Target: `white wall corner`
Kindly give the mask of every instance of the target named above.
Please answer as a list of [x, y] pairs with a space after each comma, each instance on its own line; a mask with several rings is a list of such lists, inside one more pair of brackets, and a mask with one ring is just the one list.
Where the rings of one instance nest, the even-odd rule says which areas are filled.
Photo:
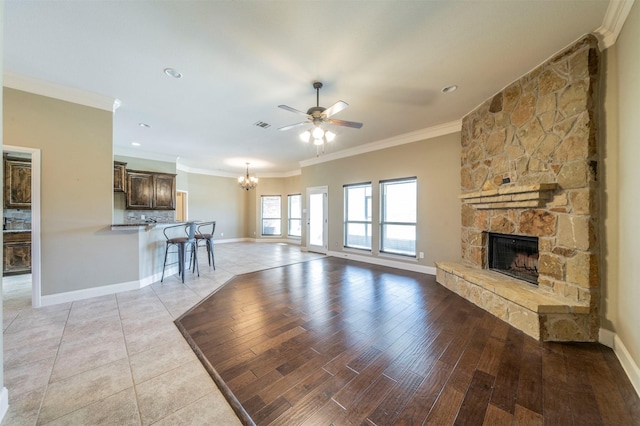
[[616, 43], [617, 38], [621, 31], [635, 0], [611, 0], [608, 5], [602, 25], [594, 31], [594, 35], [598, 38], [600, 50], [604, 50]]
[[615, 334], [613, 350], [630, 380], [637, 394], [640, 396], [640, 368], [633, 359], [620, 338]]
[[604, 345], [613, 349], [613, 351], [631, 382], [637, 394], [640, 396], [640, 368], [633, 359], [621, 339], [614, 332], [601, 328], [599, 331], [599, 342]]
[[9, 407], [8, 398], [8, 391], [6, 387], [5, 388], [4, 386], [0, 392], [0, 422], [2, 421], [7, 412]]

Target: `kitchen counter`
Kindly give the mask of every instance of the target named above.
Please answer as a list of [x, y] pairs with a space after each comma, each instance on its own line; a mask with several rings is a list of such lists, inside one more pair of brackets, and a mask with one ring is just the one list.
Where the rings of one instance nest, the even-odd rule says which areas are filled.
[[111, 224], [111, 230], [132, 230], [141, 229], [150, 230], [156, 227], [163, 227], [175, 225], [185, 224], [187, 222], [140, 222], [139, 223], [135, 223]]
[[27, 232], [31, 232], [31, 229], [14, 229], [12, 230], [3, 230], [3, 233], [16, 233]]

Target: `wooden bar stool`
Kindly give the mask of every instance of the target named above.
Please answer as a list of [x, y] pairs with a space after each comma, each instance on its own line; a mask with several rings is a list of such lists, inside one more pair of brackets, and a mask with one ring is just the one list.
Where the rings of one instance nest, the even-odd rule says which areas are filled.
[[204, 241], [207, 250], [207, 254], [209, 265], [215, 270], [214, 246], [213, 237], [216, 224], [215, 220], [210, 222], [199, 222], [198, 224], [197, 231], [195, 237], [199, 245], [199, 241]]
[[[179, 274], [181, 275], [182, 283], [184, 283], [185, 271], [185, 264], [186, 254], [189, 248], [191, 249], [190, 266], [192, 266], [192, 272], [198, 271], [198, 277], [199, 275], [199, 269], [197, 257], [197, 241], [195, 237], [197, 223], [192, 222], [185, 225], [177, 225], [165, 227], [163, 230], [166, 240], [166, 245], [161, 282], [163, 282], [164, 275], [167, 264], [167, 260], [169, 248], [175, 246], [177, 249], [178, 256]], [[175, 228], [184, 228], [185, 236], [179, 236], [171, 237], [170, 235], [175, 232]]]

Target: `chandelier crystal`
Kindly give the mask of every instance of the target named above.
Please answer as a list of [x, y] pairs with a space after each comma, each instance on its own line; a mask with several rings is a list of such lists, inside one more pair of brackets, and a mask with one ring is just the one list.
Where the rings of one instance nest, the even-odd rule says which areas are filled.
[[254, 176], [250, 176], [249, 173], [248, 168], [250, 163], [246, 163], [246, 175], [244, 176], [240, 176], [238, 179], [239, 186], [247, 191], [248, 191], [255, 188], [256, 187], [258, 183], [258, 179]]

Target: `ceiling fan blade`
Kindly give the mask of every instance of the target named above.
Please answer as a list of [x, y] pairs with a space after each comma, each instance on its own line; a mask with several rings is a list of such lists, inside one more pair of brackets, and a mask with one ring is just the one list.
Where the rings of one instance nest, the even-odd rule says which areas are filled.
[[283, 131], [298, 127], [304, 125], [308, 125], [311, 123], [308, 121], [304, 121], [306, 122], [302, 122], [286, 126], [282, 127], [281, 127], [277, 130]]
[[355, 128], [360, 129], [363, 125], [364, 124], [357, 122], [349, 121], [334, 119], [328, 119], [330, 120], [326, 120], [326, 122], [334, 125]]
[[286, 105], [278, 105], [278, 107], [291, 112], [302, 115], [307, 116], [308, 114], [306, 113]]
[[340, 100], [327, 109], [323, 112], [326, 116], [328, 118], [337, 113], [345, 109], [349, 106], [346, 102]]

